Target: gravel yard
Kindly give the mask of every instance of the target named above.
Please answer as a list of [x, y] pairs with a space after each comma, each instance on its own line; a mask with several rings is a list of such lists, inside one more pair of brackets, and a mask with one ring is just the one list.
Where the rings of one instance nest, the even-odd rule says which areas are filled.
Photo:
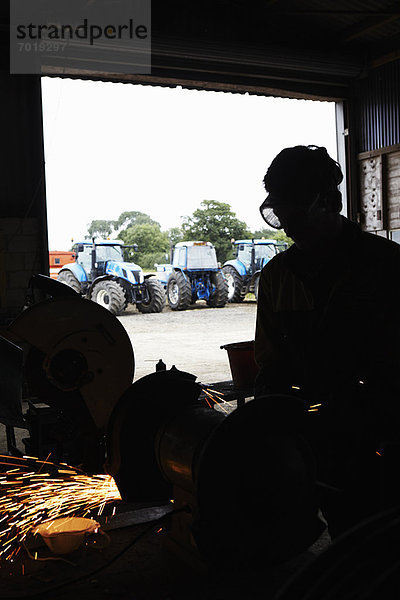
[[256, 301], [246, 301], [240, 304], [229, 304], [222, 308], [209, 308], [205, 302], [198, 302], [187, 311], [172, 311], [167, 305], [161, 314], [141, 314], [133, 307], [118, 318], [128, 332], [134, 349], [135, 359], [135, 380], [154, 371], [157, 362], [161, 358], [169, 369], [173, 364], [179, 369], [195, 374], [201, 383], [210, 383], [232, 379], [226, 350], [219, 349], [224, 344], [254, 339], [256, 308]]

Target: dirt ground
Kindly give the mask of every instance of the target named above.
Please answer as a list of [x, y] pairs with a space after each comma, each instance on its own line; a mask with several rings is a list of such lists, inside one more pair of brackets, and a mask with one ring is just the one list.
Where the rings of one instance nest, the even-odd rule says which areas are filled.
[[118, 318], [127, 331], [134, 349], [135, 361], [135, 380], [154, 371], [160, 357], [169, 369], [173, 364], [179, 369], [193, 373], [201, 383], [210, 383], [232, 379], [226, 350], [222, 350], [220, 346], [225, 344], [250, 340], [254, 339], [256, 308], [256, 301], [246, 301], [240, 304], [229, 304], [222, 308], [209, 308], [205, 302], [198, 302], [188, 310], [180, 312], [171, 310], [167, 305], [161, 314], [141, 314], [133, 307]]

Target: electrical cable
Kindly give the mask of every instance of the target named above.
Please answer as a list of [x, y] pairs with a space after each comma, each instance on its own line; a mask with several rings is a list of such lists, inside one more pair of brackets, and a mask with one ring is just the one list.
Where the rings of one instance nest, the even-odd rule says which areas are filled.
[[[42, 598], [48, 594], [65, 588], [78, 582], [93, 576], [109, 567], [144, 537], [153, 530], [155, 526], [160, 524], [165, 520], [171, 516], [182, 512], [186, 512], [190, 510], [189, 506], [187, 504], [181, 508], [173, 510], [150, 522], [150, 526], [148, 527], [109, 560], [106, 564], [99, 567], [90, 572], [55, 586], [26, 595], [10, 596], [0, 596], [0, 600], [12, 600], [25, 599]], [[143, 522], [134, 526], [143, 525]]]

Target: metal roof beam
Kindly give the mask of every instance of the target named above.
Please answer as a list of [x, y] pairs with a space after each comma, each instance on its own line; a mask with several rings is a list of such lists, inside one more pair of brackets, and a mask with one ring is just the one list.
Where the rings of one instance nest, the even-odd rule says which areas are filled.
[[349, 27], [342, 32], [341, 39], [341, 43], [348, 43], [356, 39], [364, 36], [365, 34], [377, 29], [389, 23], [400, 19], [399, 3], [397, 2], [385, 11], [378, 11], [375, 13], [370, 13], [369, 17]]

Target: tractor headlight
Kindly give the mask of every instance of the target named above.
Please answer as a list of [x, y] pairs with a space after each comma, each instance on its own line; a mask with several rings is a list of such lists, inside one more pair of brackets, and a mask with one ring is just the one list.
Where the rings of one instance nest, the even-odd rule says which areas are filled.
[[133, 271], [127, 270], [127, 277], [129, 281], [129, 282], [134, 283], [136, 283], [135, 278], [132, 272]]
[[144, 279], [143, 271], [141, 270], [137, 270], [133, 271], [128, 271], [128, 279], [131, 283], [135, 284], [139, 283], [143, 283]]

